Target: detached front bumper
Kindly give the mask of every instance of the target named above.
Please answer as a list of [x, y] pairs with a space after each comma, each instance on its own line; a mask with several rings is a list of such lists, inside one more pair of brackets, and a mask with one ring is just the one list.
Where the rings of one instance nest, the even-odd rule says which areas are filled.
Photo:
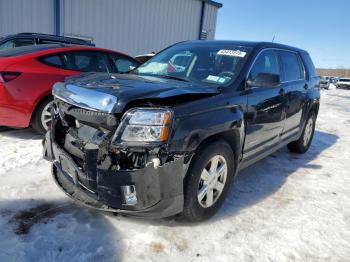
[[[183, 208], [183, 180], [185, 169], [184, 158], [182, 157], [170, 162], [156, 168], [151, 164], [142, 169], [132, 170], [119, 170], [117, 171], [96, 169], [96, 176], [91, 176], [89, 170], [85, 171], [77, 165], [71, 155], [62, 148], [53, 140], [50, 132], [48, 132], [44, 141], [44, 157], [48, 160], [53, 162], [52, 173], [54, 179], [57, 185], [69, 196], [75, 200], [85, 205], [102, 210], [107, 211], [122, 213], [134, 216], [154, 218], [159, 218], [171, 216], [182, 212]], [[131, 205], [127, 203], [124, 187], [132, 187], [135, 191], [137, 201]]]

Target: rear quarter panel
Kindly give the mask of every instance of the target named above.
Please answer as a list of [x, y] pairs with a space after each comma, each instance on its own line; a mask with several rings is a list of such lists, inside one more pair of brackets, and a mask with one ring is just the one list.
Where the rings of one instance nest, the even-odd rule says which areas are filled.
[[304, 66], [306, 75], [307, 85], [308, 87], [306, 93], [306, 101], [304, 105], [302, 118], [300, 124], [302, 128], [300, 128], [300, 135], [303, 130], [306, 120], [308, 117], [310, 110], [315, 109], [316, 115], [318, 112], [320, 101], [320, 80], [319, 76], [318, 76], [314, 65], [312, 60], [310, 56], [307, 52], [304, 51], [300, 52], [300, 53]]
[[33, 112], [39, 103], [45, 98], [51, 95], [51, 92], [53, 84], [59, 81], [63, 81], [65, 77], [78, 74], [80, 72], [61, 69], [53, 67], [43, 64], [35, 59], [31, 58], [22, 61], [13, 63], [2, 70], [20, 72], [23, 73], [16, 79], [9, 82], [5, 83], [1, 96], [1, 110], [0, 117], [6, 117], [11, 122], [6, 125], [20, 127], [27, 127], [30, 123]]

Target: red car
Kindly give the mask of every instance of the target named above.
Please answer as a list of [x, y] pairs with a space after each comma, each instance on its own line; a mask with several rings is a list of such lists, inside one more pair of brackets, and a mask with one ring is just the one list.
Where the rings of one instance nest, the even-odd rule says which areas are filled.
[[44, 133], [48, 128], [51, 120], [50, 107], [52, 100], [51, 91], [52, 87], [55, 82], [64, 81], [65, 77], [79, 74], [82, 72], [101, 72], [122, 73], [126, 72], [140, 64], [137, 60], [124, 54], [105, 49], [85, 46], [69, 46], [62, 44], [48, 44], [50, 45], [28, 46], [0, 51], [0, 126], [21, 127], [27, 127], [30, 125], [40, 133]]

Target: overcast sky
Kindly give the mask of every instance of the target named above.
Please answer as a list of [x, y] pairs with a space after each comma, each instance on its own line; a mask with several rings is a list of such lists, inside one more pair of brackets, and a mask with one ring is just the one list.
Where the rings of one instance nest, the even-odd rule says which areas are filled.
[[275, 34], [275, 42], [291, 45], [307, 50], [311, 55], [317, 67], [323, 67], [336, 68], [343, 67], [350, 68], [350, 0], [238, 0], [217, 0], [224, 5], [219, 11], [216, 35], [216, 39], [242, 40], [263, 41], [271, 41]]

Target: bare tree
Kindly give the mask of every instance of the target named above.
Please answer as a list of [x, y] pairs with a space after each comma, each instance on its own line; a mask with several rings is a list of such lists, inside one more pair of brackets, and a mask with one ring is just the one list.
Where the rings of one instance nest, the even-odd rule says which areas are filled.
[[350, 69], [340, 68], [335, 69], [317, 68], [317, 71], [320, 76], [326, 76], [343, 77], [350, 77]]

